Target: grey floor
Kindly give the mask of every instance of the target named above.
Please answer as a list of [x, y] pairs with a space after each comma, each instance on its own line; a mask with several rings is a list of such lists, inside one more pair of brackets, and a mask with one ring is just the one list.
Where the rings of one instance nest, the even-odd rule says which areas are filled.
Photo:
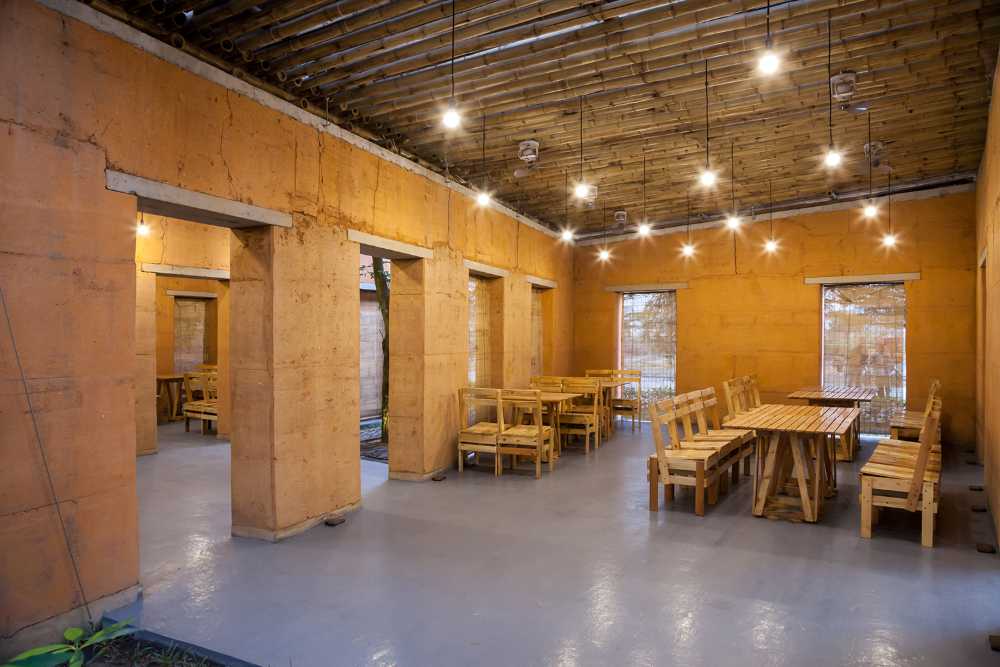
[[652, 446], [648, 424], [641, 436], [622, 431], [595, 453], [566, 452], [554, 474], [537, 481], [527, 476], [451, 472], [444, 482], [387, 482], [385, 465], [363, 460], [363, 507], [337, 528], [321, 526], [277, 545], [230, 537], [228, 444], [171, 426], [160, 428], [161, 453], [139, 459], [143, 599], [136, 619], [144, 628], [264, 665], [848, 665], [1000, 665], [1000, 654], [989, 652], [986, 635], [1000, 629], [1000, 569], [996, 557], [976, 553], [974, 542], [991, 539], [987, 515], [969, 512], [983, 496], [966, 488], [981, 477], [981, 468], [954, 461], [946, 471], [937, 548], [922, 549], [917, 515], [886, 512], [873, 540], [859, 539], [856, 479], [849, 464], [841, 464], [841, 490], [819, 525], [794, 524], [755, 518], [750, 514], [750, 485], [745, 481], [700, 519], [693, 514], [693, 497], [682, 492], [674, 505], [653, 515], [646, 508], [645, 456]]

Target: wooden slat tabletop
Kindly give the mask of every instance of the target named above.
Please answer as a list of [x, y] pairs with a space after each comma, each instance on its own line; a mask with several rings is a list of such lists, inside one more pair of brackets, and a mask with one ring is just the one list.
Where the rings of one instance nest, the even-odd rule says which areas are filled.
[[545, 403], [559, 403], [582, 396], [582, 394], [575, 393], [551, 392], [542, 391], [540, 394], [541, 401]]
[[726, 427], [767, 431], [842, 435], [847, 432], [860, 413], [858, 408], [812, 406], [814, 405], [785, 405], [767, 404], [728, 419], [723, 423]]
[[801, 389], [791, 393], [787, 397], [791, 399], [823, 400], [838, 401], [872, 401], [877, 395], [877, 390], [863, 387], [843, 386], [824, 386], [822, 387], [810, 387]]

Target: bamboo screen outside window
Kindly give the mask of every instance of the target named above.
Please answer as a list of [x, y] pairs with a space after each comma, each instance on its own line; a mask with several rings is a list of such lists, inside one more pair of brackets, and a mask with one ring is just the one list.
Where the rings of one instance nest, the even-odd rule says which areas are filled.
[[[626, 293], [622, 295], [621, 347], [621, 369], [641, 370], [642, 382], [643, 414], [649, 414], [648, 409], [649, 404], [675, 394], [676, 384], [676, 292]], [[635, 385], [628, 385], [621, 390], [623, 398], [634, 398], [636, 390]]]
[[543, 339], [544, 333], [542, 296], [544, 292], [540, 289], [532, 288], [531, 299], [531, 376], [543, 375]]
[[870, 403], [862, 403], [862, 432], [872, 434], [888, 434], [891, 414], [906, 407], [906, 368], [905, 347], [906, 297], [904, 284], [863, 284], [823, 286], [823, 342], [822, 381], [824, 385], [843, 386], [862, 386], [878, 389], [878, 396]]
[[470, 386], [488, 387], [492, 386], [492, 348], [490, 340], [490, 324], [493, 307], [489, 280], [476, 276], [470, 276], [468, 285], [469, 291], [469, 346], [468, 381]]

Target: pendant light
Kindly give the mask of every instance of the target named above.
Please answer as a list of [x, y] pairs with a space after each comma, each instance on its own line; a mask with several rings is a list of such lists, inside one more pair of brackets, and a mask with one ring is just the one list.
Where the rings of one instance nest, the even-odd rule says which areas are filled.
[[828, 75], [827, 79], [828, 97], [828, 148], [824, 158], [824, 163], [827, 168], [833, 169], [839, 166], [842, 161], [842, 154], [834, 148], [833, 135], [833, 117], [832, 78], [832, 29], [831, 12], [828, 11], [827, 23], [828, 41]]
[[734, 141], [731, 145], [731, 201], [731, 210], [726, 219], [726, 227], [734, 232], [740, 227], [741, 221], [736, 204], [735, 191], [735, 174]]
[[646, 213], [646, 160], [645, 151], [644, 149], [642, 160], [642, 219], [638, 227], [638, 234], [643, 237], [648, 236], [651, 230]]
[[150, 227], [146, 223], [144, 219], [144, 211], [140, 211], [140, 221], [136, 228], [136, 232], [137, 236], [144, 237], [148, 237], [151, 232]]
[[611, 254], [607, 246], [607, 220], [606, 201], [602, 205], [602, 218], [603, 240], [603, 244], [601, 249], [598, 253], [598, 259], [603, 262], [606, 262], [610, 260]]
[[461, 116], [456, 106], [455, 93], [455, 75], [454, 71], [455, 61], [455, 0], [452, 0], [451, 7], [451, 51], [450, 66], [451, 92], [448, 107], [442, 116], [442, 123], [448, 129], [457, 129], [461, 123]]
[[476, 200], [477, 204], [482, 207], [488, 206], [491, 202], [491, 196], [488, 191], [487, 185], [486, 162], [486, 117], [484, 113], [482, 121], [482, 155], [481, 168], [483, 181], [481, 190], [477, 195]]
[[890, 167], [888, 179], [887, 209], [888, 229], [887, 233], [883, 236], [882, 241], [883, 247], [890, 249], [896, 246], [898, 239], [896, 235], [893, 231], [892, 220], [892, 203], [891, 199], [892, 191], [892, 172]]
[[766, 8], [766, 35], [764, 44], [765, 48], [758, 60], [758, 71], [765, 76], [771, 76], [778, 72], [780, 65], [780, 59], [773, 49], [772, 46], [770, 30], [770, 1], [768, 0]]
[[769, 212], [770, 234], [768, 240], [764, 243], [764, 248], [767, 253], [774, 254], [778, 249], [779, 245], [777, 240], [774, 236], [773, 217], [773, 194], [772, 183], [769, 179]]
[[567, 170], [565, 174], [564, 207], [564, 226], [560, 236], [563, 242], [571, 242], [574, 237], [573, 231], [569, 226], [569, 176]]
[[868, 198], [863, 208], [864, 217], [870, 219], [877, 218], [878, 210], [873, 197], [872, 172], [873, 149], [871, 135], [871, 113], [869, 109], [867, 113], [867, 137], [868, 177]]
[[704, 81], [705, 101], [705, 118], [706, 132], [705, 147], [705, 158], [704, 167], [699, 176], [699, 182], [703, 187], [710, 188], [715, 185], [717, 178], [717, 174], [711, 170], [709, 160], [709, 142], [710, 138], [709, 133], [710, 129], [709, 112], [709, 78], [708, 80], [709, 68], [708, 61], [706, 58], [705, 65]]
[[574, 194], [576, 198], [582, 200], [587, 198], [590, 194], [590, 186], [584, 181], [584, 155], [583, 132], [583, 97], [579, 97], [579, 147], [580, 151], [579, 160], [579, 180], [574, 187]]
[[695, 252], [695, 247], [692, 241], [691, 232], [691, 213], [690, 194], [688, 194], [687, 199], [687, 241], [681, 246], [681, 253], [683, 257], [690, 258], [694, 256]]

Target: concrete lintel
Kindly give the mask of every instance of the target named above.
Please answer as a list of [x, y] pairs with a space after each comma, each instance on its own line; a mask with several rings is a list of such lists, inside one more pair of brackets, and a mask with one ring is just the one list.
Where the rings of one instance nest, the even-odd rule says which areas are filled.
[[361, 253], [392, 260], [405, 259], [428, 259], [433, 257], [433, 251], [427, 248], [351, 229], [347, 233], [348, 240], [360, 244]]
[[177, 265], [149, 263], [142, 263], [141, 267], [142, 271], [149, 273], [187, 277], [226, 280], [230, 280], [230, 271], [223, 269], [215, 269]]
[[230, 530], [233, 536], [276, 542], [292, 537], [308, 530], [331, 518], [341, 517], [360, 508], [361, 499], [340, 509], [309, 519], [279, 530], [269, 530], [251, 527], [233, 525]]
[[818, 285], [853, 284], [866, 283], [887, 283], [919, 280], [922, 275], [918, 272], [911, 273], [883, 274], [844, 276], [806, 277], [804, 280], [805, 284]]
[[219, 298], [217, 294], [210, 292], [180, 290], [167, 290], [167, 295], [175, 297], [206, 299], [214, 299]]
[[606, 286], [604, 291], [620, 293], [635, 293], [658, 292], [674, 291], [680, 289], [685, 289], [689, 287], [688, 282], [677, 282], [673, 283], [666, 283], [646, 284], [624, 285]]
[[292, 216], [286, 213], [186, 189], [113, 170], [106, 169], [106, 185], [109, 190], [135, 195], [139, 200], [138, 209], [145, 212], [230, 228], [241, 228], [259, 226], [269, 226], [292, 227]]
[[526, 275], [525, 280], [530, 284], [536, 287], [547, 289], [553, 289], [557, 287], [557, 282], [552, 280], [547, 279], [531, 275]]
[[464, 265], [469, 271], [472, 274], [490, 278], [505, 278], [511, 274], [508, 270], [492, 266], [471, 260], [464, 260]]

